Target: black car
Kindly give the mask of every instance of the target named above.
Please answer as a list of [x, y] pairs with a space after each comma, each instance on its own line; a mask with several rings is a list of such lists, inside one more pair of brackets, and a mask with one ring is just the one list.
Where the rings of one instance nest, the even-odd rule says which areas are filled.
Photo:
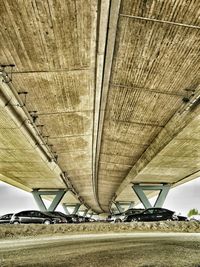
[[7, 214], [0, 216], [0, 224], [3, 224], [10, 223], [11, 218], [13, 214], [14, 213], [9, 213], [11, 214]]
[[11, 224], [30, 223], [43, 224], [64, 223], [63, 222], [63, 220], [58, 216], [35, 210], [30, 210], [26, 211], [22, 211], [14, 214], [13, 215], [10, 221]]
[[183, 216], [177, 215], [178, 221], [189, 221], [189, 219], [187, 217]]
[[161, 208], [149, 208], [138, 214], [136, 214], [128, 215], [124, 220], [124, 222], [142, 221], [154, 221], [171, 220], [178, 220], [178, 218], [176, 214], [175, 216], [175, 212], [167, 209]]
[[67, 215], [63, 213], [58, 211], [53, 211], [55, 212], [48, 212], [48, 214], [51, 214], [59, 217], [64, 218], [66, 223], [73, 223], [73, 216], [71, 215]]

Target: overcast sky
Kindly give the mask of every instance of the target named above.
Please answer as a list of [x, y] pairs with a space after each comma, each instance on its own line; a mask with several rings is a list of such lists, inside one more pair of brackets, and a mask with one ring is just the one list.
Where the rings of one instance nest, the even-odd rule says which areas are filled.
[[[2, 215], [8, 213], [13, 213], [18, 212], [24, 210], [33, 209], [37, 209], [38, 211], [38, 206], [37, 206], [33, 197], [32, 194], [20, 189], [0, 181], [0, 215]], [[48, 201], [44, 201], [44, 202], [48, 208], [50, 202]], [[63, 210], [61, 206], [59, 206], [57, 210], [59, 210], [63, 212]]]
[[170, 190], [163, 207], [180, 212], [184, 215], [187, 215], [188, 211], [193, 208], [195, 208], [199, 210], [200, 213], [200, 178], [197, 178], [197, 179], [176, 187]]
[[[200, 210], [200, 178], [184, 184], [175, 188], [171, 189], [164, 204], [164, 207], [175, 211], [184, 215], [187, 215], [188, 211], [193, 208]], [[28, 193], [22, 190], [15, 187], [9, 185], [0, 181], [0, 215], [8, 213], [17, 212], [22, 210], [33, 209], [38, 209], [36, 204], [31, 193]], [[63, 211], [61, 207], [58, 209]]]

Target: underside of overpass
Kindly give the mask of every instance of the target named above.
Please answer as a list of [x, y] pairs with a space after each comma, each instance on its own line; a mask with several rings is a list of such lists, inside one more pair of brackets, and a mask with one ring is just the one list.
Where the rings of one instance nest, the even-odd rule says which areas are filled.
[[[0, 5], [0, 138], [0, 179], [11, 184], [30, 192], [34, 189], [69, 189], [61, 201], [70, 204], [81, 202], [88, 208], [98, 213], [108, 212], [113, 201], [129, 201], [137, 203], [137, 196], [133, 193], [132, 184], [168, 184], [175, 186], [200, 176], [200, 46], [200, 4], [199, 0], [82, 0], [1, 0]], [[147, 196], [153, 194], [147, 191]]]

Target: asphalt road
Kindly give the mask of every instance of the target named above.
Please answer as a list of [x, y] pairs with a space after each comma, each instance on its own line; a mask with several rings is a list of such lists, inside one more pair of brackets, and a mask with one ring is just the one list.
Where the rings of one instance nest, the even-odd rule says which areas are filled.
[[63, 266], [70, 267], [77, 266], [92, 267], [107, 266], [111, 267], [116, 266], [120, 267], [124, 266], [128, 267], [139, 266], [147, 267], [166, 266], [172, 267], [173, 266], [200, 267], [200, 234], [152, 233], [130, 233], [125, 234], [101, 234], [52, 236], [43, 238], [12, 240], [0, 240], [0, 267], [8, 266], [12, 267], [19, 266]]

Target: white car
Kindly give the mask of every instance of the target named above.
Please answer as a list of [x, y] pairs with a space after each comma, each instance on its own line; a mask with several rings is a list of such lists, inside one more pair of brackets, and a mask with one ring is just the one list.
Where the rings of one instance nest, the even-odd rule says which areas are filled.
[[129, 209], [124, 212], [116, 214], [111, 215], [109, 221], [111, 222], [118, 223], [123, 222], [125, 218], [129, 215], [137, 214], [142, 212], [143, 211], [145, 210], [143, 209], [136, 209], [132, 208], [130, 209]]
[[189, 219], [191, 220], [189, 221], [199, 221], [200, 223], [200, 214], [196, 215], [192, 215]]

